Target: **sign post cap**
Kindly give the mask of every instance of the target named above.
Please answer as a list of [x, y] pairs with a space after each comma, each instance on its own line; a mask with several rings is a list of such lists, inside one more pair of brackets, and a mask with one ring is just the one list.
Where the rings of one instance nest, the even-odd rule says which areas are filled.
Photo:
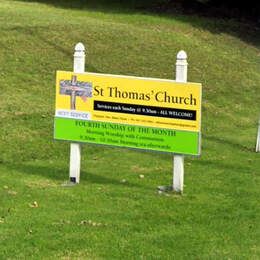
[[84, 52], [85, 50], [85, 45], [84, 47], [83, 43], [80, 42], [76, 44], [75, 47], [75, 51], [78, 52]]
[[178, 52], [177, 56], [177, 60], [186, 60], [187, 59], [187, 55], [185, 51], [183, 50], [182, 50]]

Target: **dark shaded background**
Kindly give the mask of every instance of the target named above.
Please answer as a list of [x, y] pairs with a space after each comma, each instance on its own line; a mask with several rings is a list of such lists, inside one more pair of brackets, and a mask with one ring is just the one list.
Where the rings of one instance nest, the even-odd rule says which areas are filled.
[[[133, 8], [147, 10], [155, 12], [164, 13], [170, 13], [181, 12], [186, 14], [189, 13], [195, 13], [201, 15], [218, 17], [230, 19], [231, 18], [250, 21], [260, 25], [260, 1], [254, 0], [241, 1], [227, 0], [75, 0], [71, 1], [65, 0], [38, 0], [38, 2], [43, 2], [66, 7], [77, 7], [75, 8], [83, 7], [90, 4], [97, 5], [120, 5], [120, 7]], [[24, 0], [27, 1], [34, 1], [32, 0]]]

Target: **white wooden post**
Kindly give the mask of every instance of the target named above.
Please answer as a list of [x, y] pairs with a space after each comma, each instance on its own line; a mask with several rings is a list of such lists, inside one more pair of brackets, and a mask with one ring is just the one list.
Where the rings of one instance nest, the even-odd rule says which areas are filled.
[[[182, 155], [174, 155], [173, 160], [173, 190], [177, 192], [183, 192], [184, 174], [184, 156]], [[178, 52], [177, 56], [176, 67], [176, 82], [187, 82], [187, 69], [188, 65], [187, 60], [187, 56], [186, 52], [182, 50]]]
[[[81, 152], [81, 148], [80, 144], [76, 143], [71, 143], [70, 146], [70, 173], [69, 171], [70, 178], [70, 182], [75, 183], [79, 183], [80, 177], [80, 172]], [[78, 73], [84, 73], [85, 71], [85, 48], [83, 44], [81, 43], [77, 43], [75, 47], [74, 57], [73, 72]]]
[[256, 144], [256, 152], [260, 152], [260, 120], [259, 118], [258, 127], [257, 139]]

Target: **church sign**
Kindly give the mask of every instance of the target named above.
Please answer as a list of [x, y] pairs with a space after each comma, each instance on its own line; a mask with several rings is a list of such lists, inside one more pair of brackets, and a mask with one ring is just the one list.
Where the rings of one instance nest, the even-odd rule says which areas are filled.
[[58, 71], [56, 81], [56, 101], [55, 124], [54, 138], [58, 140], [65, 140], [76, 142], [90, 143], [157, 151], [181, 154], [200, 155], [201, 107], [201, 84], [197, 83], [178, 83], [172, 80], [159, 79], [91, 73], [78, 73]]

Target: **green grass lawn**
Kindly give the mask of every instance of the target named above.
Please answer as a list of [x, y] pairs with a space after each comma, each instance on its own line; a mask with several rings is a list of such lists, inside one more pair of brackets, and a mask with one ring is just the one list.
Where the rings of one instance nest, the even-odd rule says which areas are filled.
[[[260, 104], [260, 32], [252, 26], [235, 22], [178, 15], [170, 17], [119, 9], [98, 8], [72, 9], [41, 3], [0, 0], [0, 7], [0, 167], [0, 259], [191, 259], [260, 259], [260, 211], [259, 207], [260, 189], [260, 154], [254, 153]], [[56, 70], [72, 70], [73, 48], [78, 41], [85, 43], [87, 50], [86, 71], [174, 79], [176, 53], [183, 48], [187, 52], [189, 65], [188, 81], [201, 82], [203, 86], [202, 153], [201, 158], [185, 157], [185, 188], [182, 196], [171, 193], [158, 194], [157, 185], [169, 185], [172, 181], [172, 155], [90, 145], [83, 145], [81, 180], [80, 185], [65, 188], [61, 184], [68, 180], [69, 143], [53, 141], [53, 125]]]

